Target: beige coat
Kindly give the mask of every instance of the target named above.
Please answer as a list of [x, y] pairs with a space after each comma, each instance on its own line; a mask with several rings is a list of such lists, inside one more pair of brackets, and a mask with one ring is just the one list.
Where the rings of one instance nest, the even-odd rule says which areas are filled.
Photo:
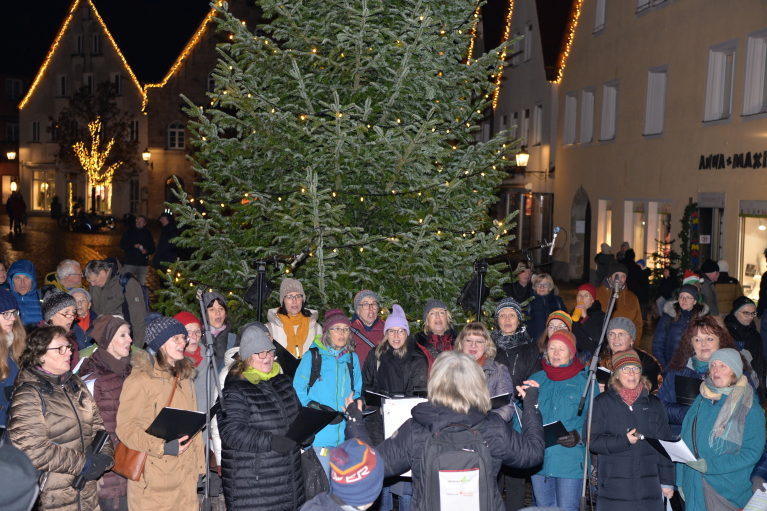
[[[274, 308], [269, 310], [267, 314], [267, 321], [266, 325], [274, 341], [280, 343], [283, 347], [287, 348], [287, 335], [285, 332], [283, 324], [277, 313], [278, 309]], [[308, 334], [303, 346], [302, 351], [297, 357], [295, 353], [291, 353], [297, 358], [301, 358], [306, 351], [311, 347], [314, 340], [317, 335], [322, 335], [322, 328], [317, 321], [318, 319], [318, 311], [309, 309], [311, 315], [310, 320]]]
[[[92, 511], [99, 510], [96, 481], [89, 481], [80, 493], [72, 488], [75, 477], [81, 473], [86, 461], [85, 450], [93, 441], [96, 432], [105, 428], [95, 401], [80, 378], [75, 375], [54, 376], [34, 369], [27, 369], [20, 372], [15, 383], [15, 393], [9, 412], [9, 433], [12, 443], [27, 454], [37, 470], [48, 473], [47, 481], [38, 502], [40, 510], [71, 511]], [[113, 447], [110, 439], [100, 452], [113, 456]], [[45, 414], [41, 400], [41, 395], [44, 402]]]
[[[612, 317], [626, 317], [634, 323], [636, 330], [636, 341], [638, 345], [641, 341], [643, 328], [643, 322], [640, 305], [637, 296], [625, 287], [620, 290], [613, 310]], [[602, 284], [597, 289], [597, 294], [596, 298], [600, 303], [606, 313], [611, 297], [611, 289], [607, 288]]]
[[[132, 354], [133, 371], [124, 383], [117, 415], [117, 435], [129, 448], [149, 453], [141, 481], [128, 481], [128, 502], [130, 510], [173, 511], [189, 511], [198, 509], [197, 488], [198, 475], [204, 474], [204, 452], [201, 433], [192, 440], [192, 445], [180, 456], [164, 455], [165, 441], [144, 432], [167, 403], [170, 396], [173, 379], [170, 373], [155, 366], [155, 358], [143, 350]], [[196, 400], [192, 379], [180, 380], [170, 407], [197, 411]]]

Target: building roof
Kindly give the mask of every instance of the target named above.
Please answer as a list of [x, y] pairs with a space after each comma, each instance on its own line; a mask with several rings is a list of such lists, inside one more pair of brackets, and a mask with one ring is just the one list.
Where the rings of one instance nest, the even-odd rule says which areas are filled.
[[572, 35], [578, 20], [582, 0], [535, 0], [540, 31], [544, 64], [547, 80], [558, 83], [561, 79], [561, 74], [564, 68], [566, 56], [572, 39]]

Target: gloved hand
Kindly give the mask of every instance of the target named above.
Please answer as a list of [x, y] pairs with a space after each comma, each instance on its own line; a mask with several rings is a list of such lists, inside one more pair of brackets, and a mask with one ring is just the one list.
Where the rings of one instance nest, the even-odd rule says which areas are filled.
[[363, 421], [363, 415], [361, 410], [360, 410], [357, 405], [355, 401], [354, 403], [346, 408], [347, 423], [354, 423]]
[[752, 492], [754, 493], [759, 490], [767, 491], [767, 486], [765, 486], [767, 483], [764, 479], [758, 476], [751, 477], [752, 487]]
[[297, 445], [295, 441], [285, 436], [279, 435], [272, 435], [271, 450], [276, 452], [283, 453], [287, 452], [293, 449]]
[[96, 453], [87, 455], [90, 459], [92, 463], [88, 471], [84, 475], [86, 481], [91, 481], [99, 479], [105, 471], [109, 469], [114, 464], [114, 460], [112, 457], [105, 454]]
[[572, 430], [566, 435], [558, 438], [557, 441], [558, 444], [568, 448], [572, 448], [576, 446], [580, 441], [580, 435], [577, 430]]
[[702, 458], [700, 459], [686, 462], [686, 465], [702, 473], [707, 473], [707, 463], [705, 459]]
[[538, 405], [538, 399], [539, 389], [538, 387], [530, 386], [525, 391], [525, 396], [523, 400], [524, 408], [526, 409], [530, 409]]

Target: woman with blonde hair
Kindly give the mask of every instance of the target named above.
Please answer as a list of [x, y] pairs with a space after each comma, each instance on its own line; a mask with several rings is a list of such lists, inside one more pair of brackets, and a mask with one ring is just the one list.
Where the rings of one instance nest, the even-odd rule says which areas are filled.
[[527, 329], [532, 339], [538, 339], [544, 331], [547, 323], [547, 319], [552, 312], [567, 310], [563, 301], [558, 295], [558, 291], [554, 284], [553, 280], [549, 274], [542, 273], [535, 276], [532, 280], [533, 284], [534, 296], [533, 300], [528, 304], [528, 315], [530, 318], [527, 324]]
[[443, 352], [453, 350], [453, 344], [458, 335], [458, 331], [454, 328], [451, 313], [446, 304], [442, 301], [438, 299], [429, 299], [424, 306], [423, 313], [423, 332], [420, 332], [415, 335], [415, 343], [423, 352], [426, 356], [429, 362], [429, 369], [433, 365], [434, 361], [439, 354]]
[[0, 289], [0, 429], [4, 429], [6, 425], [6, 415], [9, 404], [5, 390], [9, 387], [13, 387], [15, 379], [19, 371], [18, 364], [26, 345], [26, 332], [20, 319], [17, 300], [11, 293]]

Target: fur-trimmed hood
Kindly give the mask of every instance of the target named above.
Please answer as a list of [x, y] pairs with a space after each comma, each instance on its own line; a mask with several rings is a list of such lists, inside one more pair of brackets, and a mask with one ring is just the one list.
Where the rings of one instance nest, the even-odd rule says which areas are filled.
[[[678, 303], [678, 300], [670, 300], [665, 303], [663, 308], [663, 312], [671, 317], [672, 320], [676, 318], [676, 311], [674, 305]], [[709, 314], [709, 307], [704, 303], [698, 303], [703, 307], [697, 317], [705, 316]]]

